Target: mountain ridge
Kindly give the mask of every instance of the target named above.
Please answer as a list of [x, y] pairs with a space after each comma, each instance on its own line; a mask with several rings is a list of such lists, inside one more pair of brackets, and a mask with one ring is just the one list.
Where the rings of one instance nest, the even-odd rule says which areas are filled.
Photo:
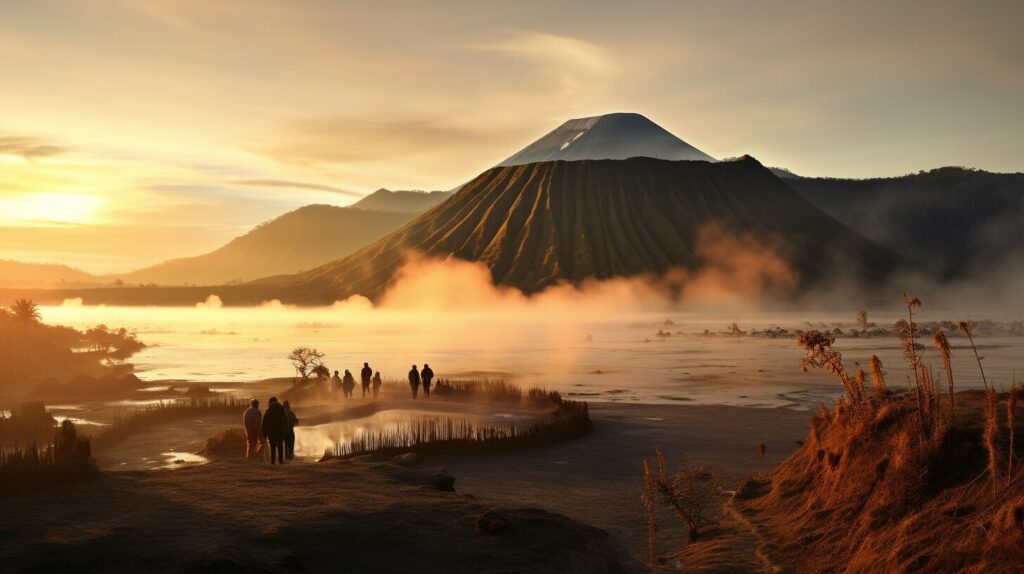
[[274, 289], [298, 302], [328, 303], [357, 294], [373, 298], [382, 295], [410, 252], [481, 262], [490, 269], [495, 284], [511, 286], [529, 294], [557, 283], [663, 273], [677, 267], [694, 270], [702, 264], [694, 250], [696, 234], [702, 224], [717, 223], [730, 232], [753, 236], [765, 246], [783, 238], [778, 250], [799, 272], [801, 282], [827, 281], [838, 268], [875, 281], [905, 262], [817, 209], [754, 159], [746, 156], [732, 162], [672, 161], [653, 159], [554, 161], [491, 168], [470, 182], [448, 200], [421, 215], [402, 228], [347, 257], [275, 283]]

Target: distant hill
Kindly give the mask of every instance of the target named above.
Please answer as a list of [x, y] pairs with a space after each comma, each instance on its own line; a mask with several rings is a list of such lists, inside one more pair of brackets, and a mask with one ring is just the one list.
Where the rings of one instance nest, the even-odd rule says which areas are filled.
[[216, 285], [240, 281], [247, 281], [273, 275], [296, 273], [345, 256], [397, 229], [414, 217], [413, 213], [388, 212], [324, 205], [309, 205], [287, 213], [261, 225], [214, 251], [203, 255], [176, 259], [129, 273], [111, 277], [120, 279], [127, 283], [155, 283], [161, 285], [180, 285], [185, 284]]
[[706, 263], [696, 249], [698, 233], [708, 223], [755, 239], [793, 266], [803, 284], [836, 278], [839, 273], [875, 282], [906, 262], [820, 211], [751, 157], [722, 163], [635, 158], [627, 160], [556, 161], [492, 168], [468, 183], [451, 198], [385, 238], [342, 259], [276, 283], [273, 288], [285, 298], [301, 303], [327, 303], [357, 293], [375, 298], [384, 291], [409, 252], [481, 262], [490, 269], [495, 283], [533, 292], [558, 282], [663, 272], [678, 267], [696, 271]]
[[824, 178], [787, 179], [787, 183], [824, 211], [886, 247], [950, 273], [992, 271], [991, 266], [1019, 258], [1024, 264], [1024, 173], [1003, 174], [953, 167], [947, 167], [900, 177], [857, 180]]
[[76, 285], [96, 284], [102, 282], [99, 278], [84, 271], [64, 265], [35, 263], [26, 263], [9, 260], [0, 260], [0, 287], [7, 288], [52, 288]]
[[713, 158], [682, 140], [642, 115], [634, 113], [615, 113], [600, 116], [572, 119], [500, 163], [500, 166], [520, 165], [538, 162], [558, 160], [607, 159], [627, 159], [633, 157], [646, 157], [668, 160], [690, 160], [715, 161]]
[[414, 213], [421, 213], [444, 201], [452, 193], [445, 191], [408, 191], [404, 190], [394, 191], [381, 188], [352, 205], [353, 208], [387, 212]]

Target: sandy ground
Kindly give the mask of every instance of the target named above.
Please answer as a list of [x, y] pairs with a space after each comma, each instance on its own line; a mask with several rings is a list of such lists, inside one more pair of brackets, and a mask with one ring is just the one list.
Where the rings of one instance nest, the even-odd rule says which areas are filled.
[[[739, 407], [674, 405], [634, 405], [599, 403], [590, 405], [595, 430], [579, 440], [533, 450], [473, 456], [432, 456], [421, 459], [424, 465], [440, 465], [456, 478], [457, 490], [491, 500], [541, 507], [608, 531], [640, 560], [646, 556], [646, 523], [640, 501], [643, 457], [653, 458], [655, 447], [663, 448], [670, 471], [685, 451], [693, 455], [693, 462], [711, 467], [728, 489], [759, 469], [758, 445], [766, 443], [766, 468], [772, 468], [794, 452], [807, 431], [809, 413], [783, 409], [755, 409]], [[683, 532], [671, 515], [660, 516], [659, 547], [665, 551], [680, 542]]]
[[[592, 405], [593, 431], [582, 439], [537, 449], [483, 455], [422, 457], [410, 468], [368, 457], [324, 463], [295, 462], [282, 468], [243, 460], [222, 460], [201, 466], [170, 471], [113, 472], [92, 483], [55, 488], [5, 500], [7, 522], [0, 524], [0, 556], [9, 556], [4, 571], [54, 571], [74, 562], [78, 571], [133, 569], [201, 571], [492, 572], [634, 572], [645, 558], [646, 525], [640, 503], [641, 461], [661, 446], [672, 468], [684, 451], [692, 454], [695, 462], [713, 468], [727, 486], [759, 469], [758, 444], [767, 443], [767, 468], [789, 455], [805, 435], [808, 414], [791, 410], [681, 405], [633, 405], [602, 403]], [[734, 538], [720, 541], [730, 562], [726, 572], [756, 571], [752, 545], [738, 549]], [[684, 533], [670, 514], [660, 514], [659, 548], [664, 553], [679, 545]], [[453, 476], [456, 493], [438, 491], [436, 481], [445, 474]], [[478, 523], [490, 510], [495, 518]]]
[[408, 469], [390, 460], [363, 459], [353, 461], [275, 466], [235, 458], [183, 470], [111, 473], [93, 482], [51, 489], [5, 500], [5, 520], [0, 526], [0, 555], [4, 572], [106, 571], [117, 572], [549, 572], [629, 572], [642, 571], [605, 532], [547, 512], [478, 501], [467, 495], [443, 490], [447, 478], [436, 469]]

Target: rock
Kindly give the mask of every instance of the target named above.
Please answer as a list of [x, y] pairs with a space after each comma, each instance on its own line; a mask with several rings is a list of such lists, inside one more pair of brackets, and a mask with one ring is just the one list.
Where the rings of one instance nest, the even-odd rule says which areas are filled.
[[408, 452], [403, 454], [396, 457], [398, 460], [398, 464], [404, 466], [408, 466], [416, 463], [420, 458], [418, 454], [413, 452]]
[[510, 525], [508, 519], [499, 512], [494, 510], [487, 510], [484, 514], [477, 518], [476, 525], [477, 532], [488, 534], [499, 535], [507, 531]]

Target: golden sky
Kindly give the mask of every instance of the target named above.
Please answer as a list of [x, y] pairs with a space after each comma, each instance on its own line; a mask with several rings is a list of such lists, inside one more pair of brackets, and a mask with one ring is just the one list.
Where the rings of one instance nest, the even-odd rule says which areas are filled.
[[638, 111], [714, 157], [750, 155], [805, 175], [854, 176], [894, 175], [946, 165], [963, 165], [998, 171], [1022, 171], [1024, 44], [1022, 2], [667, 1], [663, 2], [375, 2], [229, 0], [0, 2], [0, 258], [64, 263], [95, 272], [121, 271], [212, 249], [256, 224], [307, 203], [349, 204], [373, 189], [450, 189], [498, 162], [567, 119], [616, 111]]

